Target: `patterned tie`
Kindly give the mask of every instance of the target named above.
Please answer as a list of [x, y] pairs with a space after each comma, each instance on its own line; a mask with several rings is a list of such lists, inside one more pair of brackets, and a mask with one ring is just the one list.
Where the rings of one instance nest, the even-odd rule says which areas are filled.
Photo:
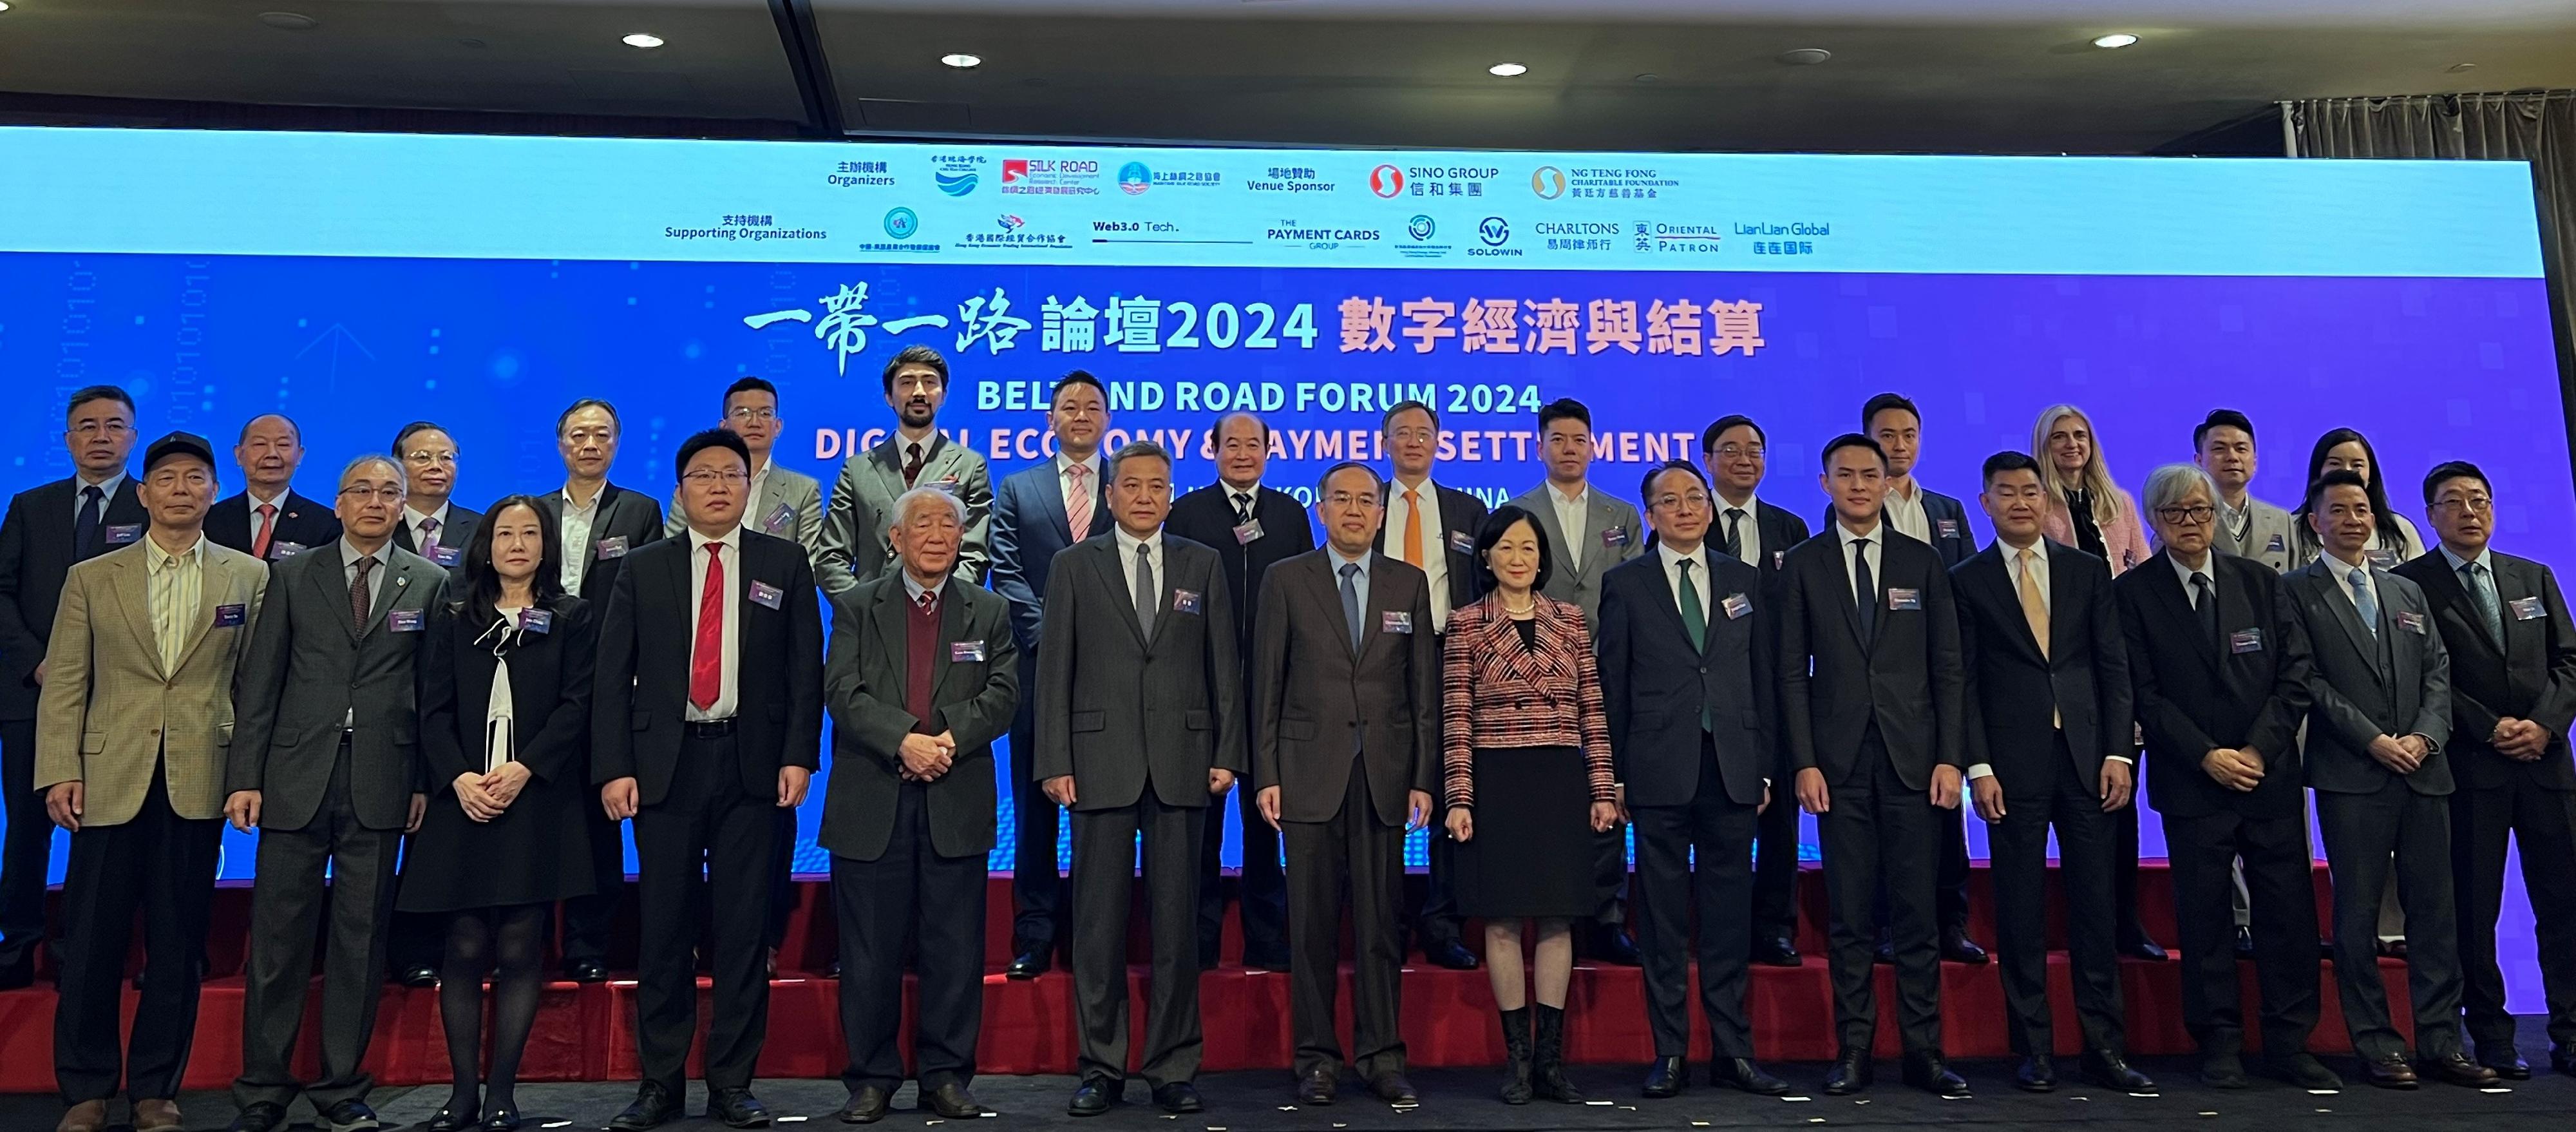
[[914, 486], [918, 475], [924, 464], [923, 448], [919, 442], [911, 442], [907, 448], [907, 460], [903, 468], [904, 479], [907, 488]]
[[1727, 522], [1724, 534], [1722, 550], [1729, 556], [1742, 561], [1741, 522], [1745, 514], [1744, 509], [1731, 507], [1726, 510]]
[[1151, 557], [1151, 545], [1139, 542], [1136, 551], [1133, 600], [1142, 631], [1148, 640], [1152, 639], [1157, 611], [1157, 590]]
[[2347, 580], [2352, 589], [2354, 601], [2361, 621], [2375, 639], [2378, 635], [2379, 610], [2369, 584], [2369, 576], [2366, 568], [2354, 567], [2349, 570]]
[[2043, 657], [2049, 656], [2050, 642], [2049, 612], [2033, 573], [2038, 556], [2035, 548], [2027, 548], [2020, 551], [2019, 599], [2026, 621]]
[[439, 546], [438, 531], [441, 523], [433, 517], [422, 519], [420, 526], [421, 544], [421, 554], [435, 560]]
[[1866, 557], [1866, 550], [1870, 544], [1870, 539], [1856, 539], [1853, 543], [1853, 566], [1858, 614], [1862, 638], [1865, 644], [1873, 639], [1875, 622], [1877, 590], [1874, 577]]
[[939, 593], [935, 590], [924, 590], [916, 599], [917, 606], [925, 614], [935, 613], [938, 603]]
[[377, 561], [371, 556], [359, 558], [356, 565], [356, 574], [351, 586], [350, 597], [353, 622], [362, 634], [370, 625], [372, 589], [369, 578]]
[[2491, 636], [2501, 649], [2504, 643], [2503, 627], [2498, 596], [2483, 562], [2469, 562], [2460, 569], [2467, 578], [2467, 588], [2479, 606], [2484, 622]]
[[1361, 568], [1355, 563], [1344, 563], [1340, 569], [1340, 598], [1352, 646], [1356, 655], [1361, 645], [1363, 626], [1361, 608], [1355, 583]]
[[262, 503], [256, 509], [260, 519], [252, 544], [251, 552], [254, 557], [264, 561], [268, 559], [273, 533], [273, 524], [276, 508], [273, 504]]
[[1408, 488], [1403, 492], [1408, 507], [1401, 549], [1403, 561], [1419, 569], [1425, 569], [1423, 531], [1418, 488]]
[[1091, 469], [1087, 463], [1075, 463], [1067, 469], [1072, 481], [1072, 489], [1066, 502], [1071, 542], [1079, 543], [1087, 537], [1094, 515], [1094, 493], [1086, 481]]
[[1249, 494], [1233, 493], [1234, 510], [1238, 526], [1248, 525], [1253, 521], [1252, 498]]
[[95, 485], [84, 486], [81, 494], [82, 506], [76, 517], [75, 534], [75, 561], [84, 561], [94, 556], [98, 548], [99, 529], [103, 519], [103, 490]]
[[702, 712], [710, 711], [720, 697], [724, 638], [725, 584], [721, 542], [707, 542], [705, 546], [708, 558], [698, 611], [691, 661], [690, 703]]

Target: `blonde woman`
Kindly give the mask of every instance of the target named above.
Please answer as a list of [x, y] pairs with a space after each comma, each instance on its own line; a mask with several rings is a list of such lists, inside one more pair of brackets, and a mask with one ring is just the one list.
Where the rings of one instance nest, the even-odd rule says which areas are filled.
[[2106, 559], [2114, 576], [2145, 560], [2152, 553], [2134, 500], [2112, 482], [2088, 415], [2072, 404], [2058, 404], [2042, 410], [2034, 429], [2030, 455], [2039, 463], [2049, 506], [2042, 525], [2045, 537]]

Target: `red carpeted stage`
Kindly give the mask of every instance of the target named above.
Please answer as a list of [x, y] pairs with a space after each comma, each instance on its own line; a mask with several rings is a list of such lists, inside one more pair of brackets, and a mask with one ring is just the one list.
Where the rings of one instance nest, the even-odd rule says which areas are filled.
[[[768, 1043], [758, 1072], [771, 1078], [835, 1077], [844, 1061], [835, 981], [795, 973], [827, 969], [833, 944], [828, 882], [811, 877], [796, 886], [798, 904], [772, 993]], [[1062, 965], [1042, 979], [1013, 983], [998, 973], [1008, 961], [1009, 878], [998, 873], [990, 883], [982, 1068], [987, 1073], [1070, 1073], [1075, 1063], [1070, 980]], [[588, 986], [560, 982], [549, 989], [522, 1070], [530, 1081], [634, 1079], [637, 1073], [630, 981]], [[1801, 876], [1803, 967], [1754, 967], [1751, 1009], [1760, 1057], [1775, 1061], [1823, 1061], [1835, 1054], [1831, 994], [1823, 955], [1821, 874], [1811, 866]], [[1288, 975], [1242, 970], [1231, 916], [1224, 967], [1202, 976], [1207, 1071], [1286, 1066], [1291, 1058]], [[1416, 962], [1405, 974], [1404, 1025], [1413, 1062], [1427, 1067], [1494, 1064], [1502, 1058], [1484, 972], [1450, 972]], [[187, 1089], [222, 1089], [237, 1072], [249, 890], [244, 884], [220, 891]], [[1569, 1058], [1586, 1063], [1644, 1063], [1653, 1052], [1642, 1009], [1642, 977], [1635, 968], [1578, 966], [1569, 1007]], [[448, 1079], [435, 990], [387, 986], [369, 1061], [383, 1084], [419, 1084]], [[0, 1092], [51, 1092], [53, 988], [42, 981], [33, 988], [0, 994]], [[2003, 998], [1996, 967], [1947, 964], [1943, 999], [1948, 1053], [1959, 1059], [2007, 1055]], [[2126, 961], [2123, 968], [2132, 1054], [2187, 1054], [2175, 964]], [[2161, 861], [2142, 865], [2139, 888], [2143, 920], [2157, 939], [2173, 942], [2170, 890]], [[2320, 1053], [2348, 1049], [2328, 963], [2319, 963], [2324, 1015], [2312, 1045]], [[2061, 952], [2052, 956], [2059, 1054], [2076, 1054], [2079, 1039]], [[1898, 1055], [1891, 972], [1881, 968], [1879, 1054]], [[2380, 963], [2399, 1027], [2408, 1030], [2403, 964], [2389, 959]], [[1972, 879], [1973, 935], [1993, 944], [1983, 866]], [[303, 1073], [314, 1073], [316, 1008], [298, 1050]], [[2315, 871], [2321, 917], [2330, 898], [2325, 870]], [[1694, 1058], [1706, 1056], [1705, 1030], [1695, 1017]], [[2249, 1018], [2254, 1015], [2251, 965], [2242, 968]], [[620, 934], [633, 937], [631, 906]], [[1134, 1013], [1141, 1047], [1142, 1007]]]

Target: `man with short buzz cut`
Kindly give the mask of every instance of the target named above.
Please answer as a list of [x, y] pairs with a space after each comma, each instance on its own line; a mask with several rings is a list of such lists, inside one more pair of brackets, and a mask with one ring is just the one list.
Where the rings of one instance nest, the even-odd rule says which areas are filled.
[[[2459, 1040], [2460, 984], [2449, 799], [2456, 787], [2446, 746], [2452, 726], [2448, 655], [2421, 587], [2368, 562], [2376, 521], [2366, 482], [2354, 471], [2329, 471], [2310, 486], [2305, 511], [2321, 546], [2317, 559], [2282, 579], [2283, 593], [2303, 623], [2315, 652], [2304, 762], [2334, 883], [2335, 969], [2343, 1011], [2366, 1081], [2381, 1088], [2414, 1089], [2419, 1073], [2471, 1088], [2495, 1084], [2498, 1074], [2466, 1057]], [[2380, 895], [2391, 874], [2392, 854], [2397, 893], [2411, 931], [2407, 973], [2420, 1065], [2410, 1064], [2404, 1040], [2393, 1026], [2376, 959]]]
[[74, 474], [16, 494], [0, 522], [0, 804], [7, 837], [0, 851], [0, 991], [31, 985], [45, 933], [45, 897], [52, 839], [43, 794], [29, 786], [34, 774], [38, 704], [48, 673], [47, 646], [66, 577], [72, 566], [142, 539], [148, 515], [125, 465], [135, 440], [133, 399], [119, 386], [97, 385], [76, 390], [66, 402], [64, 439]]
[[948, 360], [927, 345], [905, 347], [886, 363], [883, 373], [883, 396], [897, 416], [897, 428], [874, 448], [848, 456], [834, 489], [824, 521], [820, 572], [844, 572], [863, 582], [885, 569], [893, 556], [885, 519], [895, 498], [918, 485], [955, 493], [968, 506], [969, 522], [955, 571], [970, 583], [981, 585], [988, 562], [988, 523], [994, 500], [986, 460], [969, 445], [955, 443], [937, 429], [937, 415], [951, 390]]
[[254, 417], [243, 426], [233, 454], [244, 475], [245, 491], [215, 503], [207, 516], [206, 533], [219, 544], [272, 563], [314, 547], [325, 546], [340, 535], [341, 522], [331, 505], [299, 495], [290, 484], [305, 455], [298, 424], [286, 415], [273, 413]]
[[[1245, 679], [1249, 680], [1255, 640], [1254, 623], [1265, 575], [1274, 564], [1314, 549], [1316, 542], [1305, 511], [1294, 496], [1262, 484], [1272, 441], [1269, 425], [1251, 412], [1234, 412], [1219, 417], [1209, 436], [1219, 481], [1185, 493], [1173, 502], [1165, 528], [1169, 533], [1215, 548], [1221, 561], [1230, 604], [1236, 612], [1236, 636]], [[1281, 859], [1279, 831], [1261, 817], [1250, 790], [1237, 792], [1241, 831], [1240, 905], [1244, 963], [1253, 969], [1286, 971], [1291, 959], [1287, 936], [1287, 893]], [[1226, 823], [1221, 808], [1207, 821], [1201, 863], [1199, 958], [1203, 970], [1218, 962], [1226, 897], [1219, 884]]]
[[[225, 812], [238, 831], [260, 830], [243, 1016], [242, 1071], [232, 1090], [241, 1109], [231, 1132], [268, 1132], [285, 1124], [287, 1106], [301, 1093], [335, 1132], [359, 1132], [379, 1126], [365, 1099], [373, 1083], [362, 1066], [373, 1028], [401, 835], [418, 827], [426, 800], [419, 787], [416, 675], [429, 609], [445, 599], [446, 570], [391, 543], [407, 490], [401, 465], [390, 456], [368, 455], [350, 461], [339, 479], [340, 540], [274, 564], [238, 679], [236, 728], [228, 753]], [[307, 1086], [291, 1068], [311, 976], [314, 944], [328, 911], [322, 976], [321, 1080]]]
[[2294, 542], [2293, 520], [2288, 511], [2250, 495], [2249, 485], [2257, 470], [2254, 425], [2244, 413], [2231, 408], [2213, 409], [2193, 431], [2194, 463], [2209, 475], [2217, 487], [2217, 550], [2260, 561], [2277, 572], [2288, 570]]
[[2563, 1075], [2576, 1071], [2576, 912], [2576, 772], [2566, 737], [2576, 714], [2576, 628], [2550, 567], [2493, 550], [2494, 496], [2486, 474], [2475, 464], [2453, 460], [2436, 466], [2423, 480], [2428, 518], [2439, 537], [2439, 552], [2408, 561], [2392, 571], [2422, 588], [2450, 659], [2453, 729], [2448, 749], [2459, 783], [2450, 801], [2460, 926], [2465, 1023], [2479, 1063], [2514, 1081], [2529, 1078], [2530, 1068], [2515, 1051], [2515, 1028], [2496, 954], [2496, 925], [2504, 897], [2507, 847], [2519, 841], [2523, 879], [2537, 925], [2553, 1070]]

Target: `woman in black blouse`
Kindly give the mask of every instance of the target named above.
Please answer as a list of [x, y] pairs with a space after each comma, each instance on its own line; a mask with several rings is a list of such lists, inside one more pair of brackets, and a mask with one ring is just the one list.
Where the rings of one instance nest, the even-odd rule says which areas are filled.
[[[558, 900], [592, 893], [586, 753], [596, 634], [591, 607], [560, 589], [557, 539], [532, 498], [519, 494], [494, 504], [466, 547], [460, 595], [432, 611], [423, 670], [421, 754], [433, 799], [407, 856], [398, 906], [402, 911], [450, 915], [439, 996], [453, 1082], [450, 1100], [427, 1125], [434, 1132], [475, 1128], [501, 1132], [520, 1127], [514, 1083], [541, 992], [540, 963], [548, 912]], [[493, 970], [494, 1020], [489, 1089], [479, 1088], [484, 975]]]

